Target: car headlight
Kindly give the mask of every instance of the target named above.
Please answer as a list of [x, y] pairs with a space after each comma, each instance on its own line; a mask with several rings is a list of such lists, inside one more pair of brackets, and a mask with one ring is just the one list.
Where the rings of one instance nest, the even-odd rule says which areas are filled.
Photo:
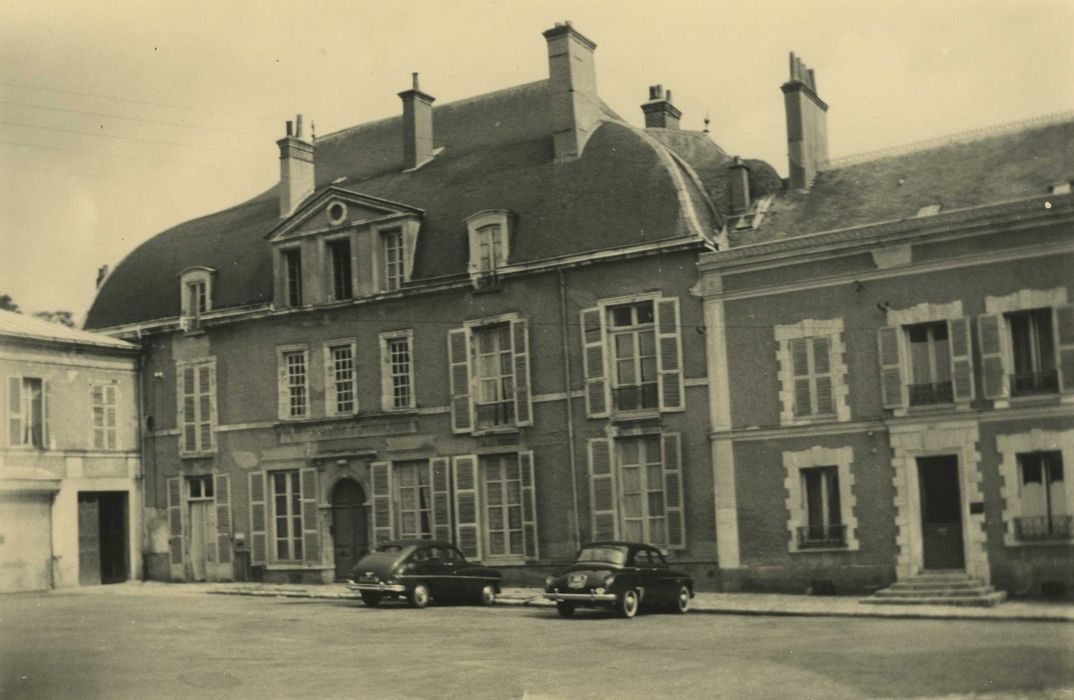
[[555, 581], [555, 577], [551, 576], [547, 576], [545, 580], [545, 587], [550, 589], [553, 585]]
[[615, 580], [615, 575], [613, 574], [605, 578], [603, 583], [605, 588], [610, 588], [613, 584]]

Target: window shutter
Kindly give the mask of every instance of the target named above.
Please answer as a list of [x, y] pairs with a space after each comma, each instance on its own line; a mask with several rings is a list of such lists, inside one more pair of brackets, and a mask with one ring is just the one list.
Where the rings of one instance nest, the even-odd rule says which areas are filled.
[[339, 415], [337, 408], [337, 389], [335, 379], [333, 352], [332, 348], [325, 344], [323, 347], [324, 368], [323, 377], [324, 378], [325, 412], [325, 416], [334, 416]]
[[215, 360], [207, 366], [208, 378], [208, 390], [209, 394], [208, 401], [209, 413], [208, 417], [202, 417], [202, 420], [208, 422], [208, 441], [200, 447], [204, 450], [208, 450], [215, 451], [215, 429], [218, 424], [217, 405], [216, 367]]
[[617, 507], [618, 501], [615, 477], [611, 456], [611, 440], [606, 438], [590, 439], [588, 444], [590, 476], [591, 539], [595, 541], [612, 540], [618, 539], [618, 520]]
[[286, 361], [282, 353], [277, 353], [278, 411], [278, 419], [283, 420], [289, 418], [290, 414], [289, 395], [287, 369]]
[[433, 535], [436, 540], [451, 541], [450, 468], [450, 459], [443, 457], [438, 457], [430, 460], [433, 507]]
[[1060, 391], [1065, 394], [1074, 393], [1074, 306], [1068, 305], [1054, 308], [1056, 341], [1056, 352]]
[[533, 455], [533, 451], [520, 451], [519, 456], [522, 487], [523, 523], [525, 556], [529, 560], [538, 560], [538, 546]]
[[318, 478], [317, 468], [303, 468], [301, 472], [303, 540], [303, 547], [306, 563], [313, 564], [321, 564], [321, 547]]
[[986, 314], [978, 317], [978, 330], [981, 354], [982, 390], [984, 397], [990, 399], [1004, 398], [1009, 395], [1001, 335], [1002, 314]]
[[657, 344], [657, 362], [659, 370], [659, 406], [661, 411], [675, 411], [684, 409], [682, 355], [679, 316], [679, 298], [664, 298], [656, 300], [655, 307], [656, 336]]
[[954, 400], [959, 401], [973, 400], [975, 394], [974, 390], [972, 348], [969, 318], [957, 318], [948, 320], [948, 331], [951, 353], [951, 374]]
[[605, 365], [605, 352], [602, 313], [598, 307], [581, 310], [584, 380], [585, 378], [587, 415], [591, 418], [606, 417], [609, 413], [609, 401]]
[[831, 373], [831, 342], [829, 336], [819, 336], [812, 339], [813, 359], [813, 381], [815, 389], [816, 403], [816, 413], [821, 415], [834, 414], [835, 410], [833, 398], [833, 383]]
[[900, 339], [901, 327], [895, 326], [881, 327], [877, 332], [880, 369], [882, 404], [884, 408], [898, 409], [907, 406], [907, 397], [902, 375], [900, 352]]
[[18, 376], [13, 376], [8, 378], [8, 437], [10, 446], [17, 446], [23, 444], [22, 399], [21, 395], [22, 379]]
[[448, 331], [448, 343], [450, 370], [450, 383], [453, 433], [471, 433], [473, 426], [473, 408], [470, 396], [471, 389], [470, 370], [470, 342], [468, 328], [457, 328]]
[[[218, 539], [215, 535], [218, 529], [218, 520], [215, 505], [213, 505], [206, 509], [206, 521], [204, 524], [206, 536], [205, 543], [205, 554], [206, 562], [210, 564], [216, 564], [220, 562], [217, 554], [218, 548]], [[210, 578], [214, 577], [214, 574], [210, 574]]]
[[193, 367], [184, 365], [179, 368], [177, 381], [179, 390], [178, 426], [180, 430], [180, 449], [181, 453], [195, 452], [197, 448], [196, 383], [195, 371]]
[[512, 324], [512, 337], [514, 372], [516, 426], [527, 426], [532, 424], [532, 412], [530, 382], [530, 366], [528, 342], [528, 329], [526, 320], [514, 320]]
[[465, 556], [478, 560], [482, 559], [480, 512], [478, 500], [477, 483], [478, 469], [476, 457], [471, 455], [454, 457], [453, 464], [455, 491], [456, 521], [456, 544]]
[[108, 386], [104, 388], [105, 406], [105, 414], [104, 418], [105, 432], [107, 436], [106, 445], [107, 449], [115, 450], [117, 446], [117, 391], [115, 386]]
[[172, 578], [183, 578], [183, 508], [181, 488], [183, 483], [179, 477], [167, 478], [167, 504], [168, 508], [169, 542], [170, 561]]
[[264, 565], [267, 560], [267, 526], [265, 483], [265, 473], [261, 471], [256, 471], [249, 474], [250, 525], [251, 565]]
[[391, 466], [389, 462], [375, 462], [370, 465], [372, 488], [372, 506], [373, 542], [374, 548], [392, 539], [394, 518], [391, 482]]
[[664, 493], [668, 543], [668, 549], [685, 549], [685, 537], [682, 474], [681, 467], [681, 437], [679, 433], [665, 433], [661, 435], [664, 484]]
[[41, 440], [43, 449], [51, 449], [53, 442], [50, 426], [51, 398], [51, 382], [42, 379], [42, 436]]
[[791, 366], [791, 380], [794, 385], [794, 416], [807, 416], [813, 414], [813, 395], [809, 383], [809, 348], [808, 341], [804, 338], [793, 338], [787, 342], [787, 351], [790, 356]]
[[231, 541], [232, 531], [230, 485], [230, 477], [226, 474], [217, 474], [213, 476], [214, 484], [216, 519], [216, 535], [219, 564], [228, 564], [232, 563]]

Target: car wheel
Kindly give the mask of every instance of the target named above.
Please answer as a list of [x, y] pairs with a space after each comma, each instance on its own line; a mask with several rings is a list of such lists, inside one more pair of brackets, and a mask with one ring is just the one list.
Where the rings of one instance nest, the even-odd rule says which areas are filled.
[[417, 583], [408, 595], [408, 602], [411, 607], [418, 608], [423, 608], [427, 606], [430, 598], [430, 592], [428, 586], [423, 583]]
[[382, 601], [382, 596], [380, 593], [370, 592], [361, 592], [361, 598], [364, 604], [369, 607], [375, 607]]
[[490, 606], [495, 603], [496, 595], [496, 590], [494, 584], [485, 584], [481, 589], [479, 599], [481, 605]]
[[560, 601], [556, 603], [557, 611], [561, 617], [573, 617], [576, 608], [574, 602], [564, 601]]
[[683, 585], [679, 590], [673, 611], [680, 614], [683, 614], [687, 612], [689, 608], [690, 596], [690, 591], [687, 586]]
[[618, 611], [621, 616], [628, 619], [635, 617], [637, 613], [639, 605], [639, 598], [636, 590], [631, 589], [624, 592], [620, 597], [618, 601]]

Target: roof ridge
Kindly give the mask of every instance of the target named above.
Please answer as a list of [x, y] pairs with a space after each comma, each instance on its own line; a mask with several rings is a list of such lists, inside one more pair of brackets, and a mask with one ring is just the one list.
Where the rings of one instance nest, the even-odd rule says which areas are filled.
[[892, 147], [832, 158], [820, 164], [820, 170], [825, 171], [864, 163], [891, 157], [915, 153], [945, 146], [982, 140], [989, 137], [1011, 134], [1066, 122], [1074, 120], [1074, 109], [1046, 114], [1014, 121], [978, 128], [917, 141]]

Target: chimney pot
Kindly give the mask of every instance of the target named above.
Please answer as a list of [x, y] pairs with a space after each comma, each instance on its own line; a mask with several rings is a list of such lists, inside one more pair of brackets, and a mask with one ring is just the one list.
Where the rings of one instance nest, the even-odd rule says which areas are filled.
[[315, 189], [314, 150], [313, 144], [303, 140], [302, 115], [298, 114], [294, 123], [287, 121], [287, 135], [277, 142], [280, 152], [280, 169], [279, 202], [280, 218], [284, 218], [292, 214], [299, 204]]
[[419, 90], [419, 72], [412, 72], [412, 89]]
[[650, 87], [650, 100], [641, 106], [644, 116], [646, 128], [678, 129], [681, 112], [671, 102], [672, 94], [670, 89], [665, 92], [661, 83]]
[[820, 167], [828, 160], [826, 117], [828, 106], [816, 93], [815, 72], [791, 51], [789, 80], [781, 86], [785, 101], [790, 179], [791, 186], [796, 189], [809, 189]]
[[296, 114], [296, 131], [295, 136], [300, 139], [303, 138], [303, 118], [301, 114]]
[[290, 138], [293, 134], [293, 121], [289, 120], [286, 123], [286, 136]]

